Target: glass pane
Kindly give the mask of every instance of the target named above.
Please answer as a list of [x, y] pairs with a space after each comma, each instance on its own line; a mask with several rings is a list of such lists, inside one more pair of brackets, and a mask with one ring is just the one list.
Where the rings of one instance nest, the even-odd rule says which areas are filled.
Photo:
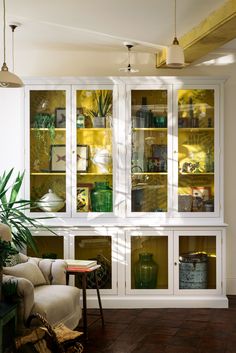
[[214, 212], [214, 113], [214, 90], [179, 90], [178, 93], [178, 152], [179, 171], [178, 194], [178, 212]]
[[112, 99], [113, 95], [111, 90], [83, 90], [77, 92], [77, 118], [76, 122], [77, 126], [77, 212], [113, 212], [113, 181], [112, 172], [113, 168], [112, 157]]
[[168, 236], [131, 236], [131, 289], [168, 289]]
[[167, 210], [167, 130], [167, 90], [134, 90], [131, 92], [132, 110], [132, 140], [131, 171], [132, 179], [131, 208], [131, 212], [166, 212]]
[[[112, 265], [112, 260], [111, 256], [112, 252], [111, 242], [112, 240], [110, 236], [75, 236], [75, 259], [86, 260], [96, 260], [99, 265], [100, 263], [101, 268], [97, 270], [98, 280], [99, 284], [99, 288], [104, 289], [111, 289], [112, 285], [111, 279]], [[87, 275], [88, 283], [87, 288], [95, 288], [94, 275], [93, 273]], [[76, 285], [81, 288], [80, 278], [79, 280], [77, 277], [76, 275]]]
[[39, 254], [35, 254], [33, 250], [31, 248], [27, 247], [27, 255], [35, 257], [33, 256], [44, 258], [59, 259], [63, 259], [64, 257], [64, 240], [63, 236], [35, 236], [34, 238], [36, 242], [38, 248]]
[[44, 211], [51, 212], [66, 212], [66, 206], [65, 202], [66, 198], [66, 107], [66, 92], [53, 90], [49, 91], [39, 91], [30, 91], [30, 199], [36, 202], [36, 206], [31, 212], [40, 212]]
[[216, 289], [216, 236], [179, 236], [179, 289]]

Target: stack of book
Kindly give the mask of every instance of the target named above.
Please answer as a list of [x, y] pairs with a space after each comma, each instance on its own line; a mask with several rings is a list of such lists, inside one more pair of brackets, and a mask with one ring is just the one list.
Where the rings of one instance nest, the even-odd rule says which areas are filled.
[[95, 260], [80, 260], [68, 259], [64, 261], [66, 261], [69, 269], [72, 270], [82, 270], [91, 269], [96, 266], [97, 266], [97, 261]]

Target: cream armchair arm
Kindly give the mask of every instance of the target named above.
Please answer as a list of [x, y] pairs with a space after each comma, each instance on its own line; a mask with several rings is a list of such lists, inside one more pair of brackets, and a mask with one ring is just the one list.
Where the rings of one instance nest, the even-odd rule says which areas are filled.
[[65, 274], [67, 266], [67, 264], [64, 260], [58, 259], [55, 260], [51, 259], [44, 259], [40, 258], [30, 257], [28, 261], [32, 261], [36, 263], [42, 272], [46, 280], [47, 284], [56, 284], [65, 285], [66, 283], [66, 278]]
[[[17, 294], [18, 310], [17, 308], [19, 315], [17, 316], [21, 318], [25, 321], [26, 321], [31, 312], [32, 309], [34, 304], [34, 287], [32, 283], [28, 280], [24, 278], [20, 277], [16, 277], [8, 275], [3, 275], [3, 283], [9, 280], [10, 279], [16, 279], [17, 281]], [[23, 323], [19, 323], [17, 324], [21, 324]]]

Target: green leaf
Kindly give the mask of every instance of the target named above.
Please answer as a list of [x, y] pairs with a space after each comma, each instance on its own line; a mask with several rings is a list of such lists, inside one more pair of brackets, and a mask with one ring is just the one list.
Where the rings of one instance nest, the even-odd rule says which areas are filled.
[[[12, 234], [12, 241], [15, 247], [22, 249], [26, 246], [31, 247], [36, 254], [38, 253], [37, 245], [35, 239], [32, 234], [32, 230], [37, 229], [46, 229], [53, 234], [58, 235], [54, 231], [47, 227], [45, 227], [39, 220], [55, 218], [49, 216], [32, 218], [26, 215], [24, 211], [34, 209], [34, 202], [24, 199], [20, 200], [18, 199], [21, 187], [22, 187], [24, 176], [24, 172], [17, 175], [12, 184], [10, 184], [10, 180], [13, 172], [13, 168], [8, 172], [4, 172], [0, 178], [0, 222], [7, 224], [11, 228]], [[4, 253], [0, 253], [0, 261], [1, 263]], [[5, 194], [10, 191], [9, 201]]]
[[20, 175], [19, 173], [16, 179], [14, 184], [13, 185], [12, 190], [10, 195], [9, 204], [11, 204], [11, 208], [14, 204], [14, 203], [16, 200], [19, 193], [20, 189], [21, 188], [24, 176], [24, 172]]

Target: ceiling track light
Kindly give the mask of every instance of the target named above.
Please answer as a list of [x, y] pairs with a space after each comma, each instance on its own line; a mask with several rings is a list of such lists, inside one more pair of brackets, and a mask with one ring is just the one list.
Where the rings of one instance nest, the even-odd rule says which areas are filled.
[[128, 42], [124, 42], [124, 46], [128, 49], [128, 62], [127, 67], [121, 68], [118, 70], [126, 73], [134, 73], [139, 72], [139, 70], [132, 67], [131, 66], [131, 62], [130, 58], [131, 50], [134, 46], [134, 43]]
[[172, 45], [171, 44], [168, 48], [167, 46], [166, 59], [166, 66], [172, 68], [181, 68], [185, 66], [184, 52], [183, 48], [179, 45], [179, 42], [177, 38], [176, 31], [176, 0], [174, 0], [174, 39]]
[[5, 88], [16, 88], [24, 86], [23, 82], [22, 81], [18, 76], [13, 73], [10, 72], [6, 63], [6, 11], [5, 0], [3, 0], [3, 53], [4, 51], [3, 64], [0, 73], [0, 87]]

